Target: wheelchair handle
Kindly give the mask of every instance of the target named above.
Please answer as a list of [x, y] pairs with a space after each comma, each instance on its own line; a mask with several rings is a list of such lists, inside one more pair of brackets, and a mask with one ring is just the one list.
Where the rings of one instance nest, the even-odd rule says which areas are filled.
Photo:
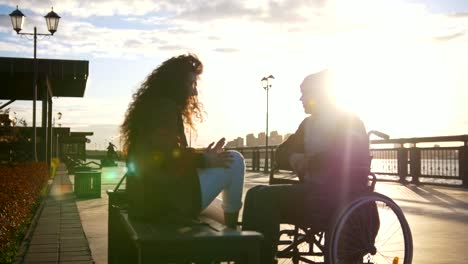
[[387, 140], [391, 137], [389, 135], [379, 131], [375, 130], [372, 130], [368, 132], [368, 134], [369, 138], [371, 134], [373, 134], [385, 140]]

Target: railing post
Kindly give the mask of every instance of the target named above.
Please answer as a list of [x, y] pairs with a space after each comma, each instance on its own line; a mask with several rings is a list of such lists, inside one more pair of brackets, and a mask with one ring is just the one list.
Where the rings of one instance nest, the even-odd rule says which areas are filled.
[[259, 171], [260, 169], [260, 153], [259, 149], [256, 149], [255, 152], [256, 153], [255, 157], [256, 155], [255, 160], [255, 171]]
[[397, 155], [397, 166], [398, 174], [400, 178], [399, 181], [400, 183], [404, 183], [406, 182], [406, 178], [408, 174], [408, 153], [407, 149], [403, 147], [403, 145], [401, 145], [401, 146], [398, 150]]
[[276, 153], [276, 149], [275, 148], [271, 148], [270, 153], [270, 169], [272, 170], [276, 168], [276, 161], [275, 163], [276, 157], [275, 158]]
[[419, 177], [421, 174], [421, 150], [415, 146], [411, 148], [410, 149], [410, 172], [412, 179], [412, 183], [414, 184], [418, 184], [419, 182]]
[[463, 187], [468, 188], [468, 145], [466, 141], [464, 145], [465, 146], [460, 147], [459, 153], [458, 157], [459, 157], [459, 167], [460, 179], [461, 177]]
[[253, 149], [252, 152], [251, 158], [252, 158], [251, 163], [252, 169], [251, 167], [252, 171], [256, 171], [256, 163], [257, 153], [255, 149]]

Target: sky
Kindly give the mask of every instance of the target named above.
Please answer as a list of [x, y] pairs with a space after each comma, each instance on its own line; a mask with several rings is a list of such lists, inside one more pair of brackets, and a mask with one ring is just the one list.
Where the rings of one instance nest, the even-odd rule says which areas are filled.
[[[0, 0], [0, 57], [33, 57], [33, 40], [17, 35], [12, 29], [9, 15], [17, 6], [27, 17], [23, 32], [31, 32], [35, 25], [40, 33], [47, 33], [44, 17], [52, 8], [61, 18], [58, 29], [54, 36], [39, 38], [37, 48], [37, 58], [51, 58], [89, 61], [89, 76], [84, 98], [54, 98], [54, 116], [60, 111], [63, 117], [55, 122], [76, 131], [94, 131], [89, 148], [103, 149], [110, 140], [120, 148], [119, 127], [134, 93], [148, 74], [165, 60], [181, 54], [194, 53], [204, 62], [204, 72], [198, 85], [200, 99], [206, 112], [205, 121], [197, 126], [197, 131], [192, 133], [192, 146], [202, 147], [225, 136], [228, 141], [250, 133], [257, 134], [266, 130], [266, 93], [260, 79], [271, 74], [275, 79], [269, 92], [269, 131], [277, 131], [281, 134], [294, 132], [305, 115], [299, 100], [300, 95], [299, 86], [305, 76], [323, 69], [331, 69], [335, 77], [333, 93], [340, 107], [359, 115], [369, 130], [379, 130], [395, 138], [468, 134], [468, 1], [460, 0], [282, 0], [235, 1], [227, 0], [79, 0]], [[11, 111], [31, 124], [32, 116], [32, 102], [18, 101], [9, 106]], [[40, 113], [36, 119], [40, 124]]]

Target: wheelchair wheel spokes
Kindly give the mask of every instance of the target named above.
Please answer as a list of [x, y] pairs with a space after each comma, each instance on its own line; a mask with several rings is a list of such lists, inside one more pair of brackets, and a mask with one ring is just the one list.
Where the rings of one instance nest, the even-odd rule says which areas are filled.
[[349, 208], [343, 212], [336, 223], [332, 236], [330, 256], [332, 263], [402, 263], [406, 264], [411, 263], [412, 257], [412, 242], [411, 233], [407, 222], [401, 210], [391, 199], [380, 194], [374, 193], [374, 194], [361, 197], [351, 204]]
[[323, 251], [324, 247], [324, 232], [315, 232], [308, 228], [302, 228], [292, 225], [282, 224], [281, 227], [280, 237], [278, 245], [277, 258], [287, 258], [291, 259], [292, 263], [324, 263], [324, 255]]

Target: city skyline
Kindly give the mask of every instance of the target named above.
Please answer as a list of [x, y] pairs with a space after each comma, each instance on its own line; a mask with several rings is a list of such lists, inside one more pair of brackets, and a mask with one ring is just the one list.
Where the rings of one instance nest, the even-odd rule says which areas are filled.
[[[244, 142], [244, 137], [238, 137], [232, 140], [228, 140], [226, 144], [226, 148], [239, 147], [248, 147], [265, 146], [266, 141], [265, 132], [259, 132], [255, 138], [254, 133], [250, 133], [245, 136], [245, 145]], [[270, 146], [278, 145], [285, 141], [293, 133], [288, 133], [284, 135], [279, 134], [278, 131], [274, 130], [269, 132], [268, 143]]]

